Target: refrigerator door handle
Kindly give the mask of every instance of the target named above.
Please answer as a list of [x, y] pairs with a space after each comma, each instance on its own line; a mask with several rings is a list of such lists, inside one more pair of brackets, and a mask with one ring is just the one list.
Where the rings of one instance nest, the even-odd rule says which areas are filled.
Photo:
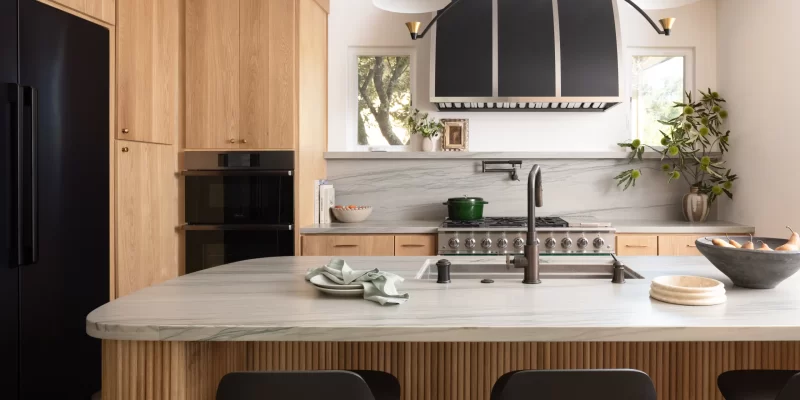
[[16, 193], [12, 200], [12, 206], [15, 216], [10, 222], [14, 225], [12, 241], [14, 247], [13, 252], [18, 262], [10, 264], [12, 268], [24, 265], [25, 261], [24, 230], [24, 184], [25, 180], [24, 165], [24, 137], [22, 124], [23, 116], [23, 92], [21, 87], [15, 83], [8, 83], [7, 85], [9, 106], [10, 110], [9, 117], [9, 136], [14, 150], [10, 151], [12, 169], [14, 177], [13, 189]]
[[18, 227], [19, 262], [20, 266], [38, 263], [38, 211], [39, 205], [38, 192], [38, 92], [34, 87], [24, 86], [22, 92], [22, 123], [18, 129], [18, 207]]

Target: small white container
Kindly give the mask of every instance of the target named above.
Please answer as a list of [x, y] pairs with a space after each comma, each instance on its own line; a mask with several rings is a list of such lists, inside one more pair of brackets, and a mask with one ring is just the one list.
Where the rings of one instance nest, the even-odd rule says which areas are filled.
[[723, 303], [727, 300], [725, 288], [723, 283], [713, 279], [693, 276], [662, 276], [654, 279], [651, 283], [650, 297], [663, 302], [674, 304], [692, 306], [704, 306], [715, 305]]

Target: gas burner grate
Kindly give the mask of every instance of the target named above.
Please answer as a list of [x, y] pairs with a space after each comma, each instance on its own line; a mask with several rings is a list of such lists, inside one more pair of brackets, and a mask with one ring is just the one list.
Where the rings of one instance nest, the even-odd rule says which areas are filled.
[[[516, 228], [527, 228], [527, 217], [488, 217], [484, 219], [472, 221], [458, 221], [446, 220], [442, 225], [443, 228]], [[536, 217], [536, 227], [554, 228], [569, 227], [568, 223], [563, 219], [559, 217]]]

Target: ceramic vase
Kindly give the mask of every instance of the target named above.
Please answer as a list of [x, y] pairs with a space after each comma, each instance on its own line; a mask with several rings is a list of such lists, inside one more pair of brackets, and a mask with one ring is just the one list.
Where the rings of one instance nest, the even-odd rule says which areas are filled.
[[708, 195], [699, 192], [699, 188], [692, 186], [688, 194], [684, 195], [682, 203], [683, 213], [687, 222], [705, 222], [708, 217], [710, 209], [708, 202]]
[[434, 151], [434, 149], [433, 140], [429, 137], [424, 137], [422, 143], [422, 150], [426, 152], [430, 152]]

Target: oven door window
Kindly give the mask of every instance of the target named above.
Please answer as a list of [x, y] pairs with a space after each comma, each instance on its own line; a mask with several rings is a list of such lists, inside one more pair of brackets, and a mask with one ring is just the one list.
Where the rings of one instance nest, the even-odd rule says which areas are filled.
[[288, 225], [293, 223], [293, 177], [288, 175], [274, 176], [253, 175], [249, 176], [226, 176], [186, 176], [186, 221], [191, 224], [259, 224]]
[[186, 274], [234, 262], [265, 257], [290, 256], [294, 255], [294, 231], [227, 230], [186, 231]]

